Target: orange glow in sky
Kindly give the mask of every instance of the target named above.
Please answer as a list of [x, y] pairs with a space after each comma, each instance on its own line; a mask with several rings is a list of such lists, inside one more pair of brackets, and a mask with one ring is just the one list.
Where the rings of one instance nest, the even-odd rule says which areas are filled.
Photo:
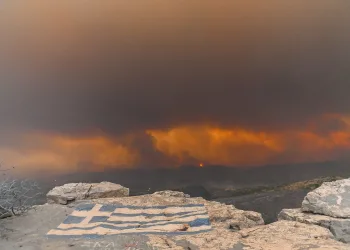
[[72, 0], [54, 1], [31, 0], [27, 1], [0, 1], [0, 162], [19, 168], [23, 172], [37, 170], [68, 172], [98, 170], [110, 167], [120, 168], [153, 167], [177, 167], [184, 165], [203, 167], [218, 165], [241, 167], [334, 160], [350, 157], [350, 106], [348, 76], [350, 18], [348, 1], [285, 1], [273, 0], [267, 1], [163, 1], [159, 0], [137, 1], [76, 1]]
[[[205, 125], [180, 126], [165, 130], [151, 130], [145, 131], [151, 143], [146, 145], [147, 152], [156, 152], [169, 161], [163, 161], [161, 167], [175, 167], [184, 164], [190, 164], [204, 167], [204, 161], [206, 165], [249, 166], [256, 166], [261, 165], [321, 161], [336, 159], [346, 156], [350, 150], [350, 119], [344, 119], [346, 127], [325, 133], [319, 133], [312, 128], [301, 130], [293, 130], [269, 132], [248, 130], [243, 128], [222, 128]], [[3, 161], [24, 171], [39, 170], [45, 170], [64, 172], [78, 171], [82, 168], [86, 170], [98, 170], [105, 167], [129, 167], [141, 166], [145, 161], [145, 148], [141, 148], [138, 143], [129, 143], [137, 135], [132, 134], [118, 138], [111, 137], [107, 134], [91, 135], [80, 137], [42, 133], [21, 135], [18, 146], [0, 146], [0, 154]]]

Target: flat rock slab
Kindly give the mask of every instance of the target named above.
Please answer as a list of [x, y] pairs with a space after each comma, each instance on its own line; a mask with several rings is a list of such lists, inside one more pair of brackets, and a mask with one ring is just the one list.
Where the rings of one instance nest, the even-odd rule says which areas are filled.
[[341, 180], [332, 182], [327, 182], [323, 183], [320, 187], [308, 193], [304, 199], [302, 203], [302, 211], [306, 212], [310, 212], [318, 214], [321, 214], [333, 217], [342, 218], [350, 218], [350, 179]]
[[[278, 220], [286, 220], [295, 221], [303, 223], [316, 225], [321, 226], [330, 230], [337, 240], [347, 243], [350, 243], [350, 219], [335, 218], [328, 216], [309, 213], [302, 212], [302, 209], [283, 209], [278, 216]], [[350, 250], [350, 245], [349, 248]]]
[[47, 195], [47, 199], [48, 203], [53, 204], [53, 203], [65, 205], [71, 202], [78, 200], [83, 200], [100, 198], [123, 197], [129, 196], [129, 189], [117, 184], [109, 182], [103, 182], [99, 183], [71, 183], [56, 187], [50, 191], [49, 191]]
[[113, 235], [148, 234], [155, 234], [159, 235], [164, 234], [168, 235], [191, 234], [201, 233], [211, 230], [208, 213], [204, 205], [200, 204], [175, 205], [163, 206], [130, 206], [107, 204], [107, 205], [87, 203], [78, 205], [72, 213], [55, 229], [49, 231], [47, 236], [52, 237], [62, 237], [69, 238], [76, 237], [97, 238], [98, 236]]

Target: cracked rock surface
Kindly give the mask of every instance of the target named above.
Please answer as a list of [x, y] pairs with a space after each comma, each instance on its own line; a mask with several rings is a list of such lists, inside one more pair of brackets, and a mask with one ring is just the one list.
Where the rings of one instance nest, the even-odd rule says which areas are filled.
[[[278, 216], [278, 220], [288, 220], [295, 221], [308, 224], [312, 224], [321, 226], [330, 230], [333, 234], [337, 240], [347, 243], [350, 243], [350, 219], [335, 218], [328, 216], [302, 212], [301, 209], [283, 209]], [[349, 248], [350, 250], [350, 245]]]
[[302, 211], [307, 212], [311, 212], [317, 214], [321, 214], [326, 215], [337, 218], [350, 218], [350, 179], [345, 179], [332, 182], [327, 182], [323, 183], [320, 187], [308, 193], [303, 202], [302, 203]]
[[103, 182], [99, 183], [71, 183], [56, 187], [47, 193], [47, 201], [52, 204], [55, 203], [65, 205], [71, 202], [78, 200], [94, 199], [99, 198], [122, 197], [129, 196], [129, 189], [117, 184], [109, 182]]
[[[260, 213], [240, 210], [231, 205], [226, 205], [218, 202], [208, 201], [202, 198], [190, 198], [187, 194], [167, 190], [148, 195], [125, 197], [99, 198], [100, 195], [110, 195], [106, 190], [77, 183], [64, 185], [60, 188], [59, 197], [76, 197], [69, 205], [62, 205], [65, 201], [58, 200], [54, 201], [61, 204], [48, 204], [37, 206], [26, 214], [22, 216], [0, 220], [0, 227], [6, 228], [7, 232], [0, 237], [0, 249], [13, 250], [17, 249], [30, 250], [64, 250], [72, 249], [83, 250], [94, 249], [117, 250], [134, 249], [154, 250], [169, 249], [178, 250], [182, 249], [191, 250], [306, 250], [316, 249], [320, 250], [324, 249], [331, 250], [349, 250], [350, 246], [336, 240], [330, 230], [326, 227], [289, 220], [282, 220], [265, 226]], [[98, 238], [45, 238], [47, 232], [56, 227], [72, 212], [74, 207], [82, 203], [87, 204], [91, 203], [142, 206], [159, 206], [166, 205], [203, 204], [207, 210], [212, 230], [196, 234], [170, 235], [159, 235], [143, 234], [102, 236]], [[119, 193], [115, 193], [112, 195], [127, 195], [129, 190]], [[88, 190], [89, 197], [85, 197]], [[78, 201], [82, 199], [88, 200]]]

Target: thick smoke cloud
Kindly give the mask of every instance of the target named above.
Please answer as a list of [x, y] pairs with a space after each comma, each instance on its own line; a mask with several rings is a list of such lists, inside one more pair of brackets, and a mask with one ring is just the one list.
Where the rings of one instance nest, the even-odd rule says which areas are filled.
[[[37, 133], [75, 137], [74, 143], [80, 144], [80, 137], [104, 134], [112, 140], [95, 141], [87, 144], [103, 154], [106, 145], [113, 144], [112, 148], [126, 156], [126, 163], [134, 155], [131, 149], [137, 148], [138, 165], [165, 165], [177, 161], [155, 149], [153, 134], [144, 132], [185, 126], [212, 125], [223, 129], [242, 128], [253, 131], [265, 131], [278, 142], [283, 141], [289, 151], [276, 155], [274, 150], [283, 152], [283, 147], [273, 145], [266, 148], [263, 135], [251, 134], [257, 144], [243, 145], [237, 144], [234, 137], [227, 139], [227, 162], [231, 162], [230, 151], [240, 152], [242, 157], [254, 150], [262, 154], [267, 150], [271, 157], [295, 158], [290, 148], [300, 148], [300, 136], [310, 144], [313, 139], [303, 135], [292, 136], [282, 140], [275, 132], [309, 130], [317, 134], [318, 145], [325, 147], [321, 139], [332, 132], [347, 129], [348, 125], [340, 118], [350, 113], [350, 72], [350, 3], [343, 1], [286, 1], [271, 0], [260, 3], [253, 1], [231, 1], [216, 3], [209, 1], [194, 2], [190, 1], [105, 1], [96, 3], [92, 1], [34, 1], [19, 4], [15, 1], [0, 2], [0, 144], [15, 148], [32, 148], [30, 140], [25, 142], [19, 135]], [[167, 135], [161, 134], [157, 141], [166, 140], [157, 148], [176, 155], [181, 153], [189, 162], [198, 162], [198, 156], [188, 155], [173, 145], [167, 145]], [[192, 140], [197, 142], [201, 138], [208, 143], [214, 138], [211, 134], [208, 138], [194, 136]], [[337, 142], [346, 140], [344, 135], [336, 135]], [[197, 153], [200, 157], [208, 154], [205, 148]], [[47, 162], [55, 161], [59, 156], [53, 155]], [[222, 144], [214, 144], [220, 154]], [[325, 141], [333, 143], [335, 134]], [[172, 140], [177, 141], [177, 137], [173, 135]], [[62, 142], [55, 142], [53, 148]], [[40, 153], [34, 159], [40, 159]]]
[[350, 4], [343, 2], [318, 1], [317, 6], [300, 1], [290, 4], [279, 4], [274, 1], [262, 5], [237, 3], [218, 4], [206, 2], [202, 4], [152, 2], [139, 6], [129, 3], [114, 5], [108, 2], [95, 6], [88, 1], [81, 5], [70, 3], [55, 4], [50, 1], [44, 5], [35, 4], [20, 6], [8, 3], [2, 10], [0, 53], [1, 74], [0, 101], [1, 127], [17, 127], [21, 129], [55, 130], [75, 133], [95, 128], [116, 134], [128, 131], [161, 128], [187, 123], [213, 122], [223, 126], [239, 126], [269, 129], [304, 125], [305, 120], [327, 113], [346, 113], [350, 111], [350, 100], [347, 96], [350, 91], [349, 77], [350, 53]]

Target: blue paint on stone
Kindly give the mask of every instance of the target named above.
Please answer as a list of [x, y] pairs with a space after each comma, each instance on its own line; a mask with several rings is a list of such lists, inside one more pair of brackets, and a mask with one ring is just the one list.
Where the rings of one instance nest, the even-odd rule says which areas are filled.
[[99, 211], [104, 212], [112, 212], [118, 207], [115, 205], [105, 204], [107, 205], [103, 205], [99, 210]]
[[93, 216], [91, 220], [88, 222], [91, 223], [101, 222], [105, 222], [107, 221], [109, 217], [107, 216]]
[[86, 217], [82, 217], [69, 215], [63, 222], [63, 224], [76, 224], [82, 222], [85, 218]]
[[88, 211], [92, 210], [92, 208], [96, 205], [94, 204], [88, 203], [86, 204], [80, 204], [74, 209], [77, 211]]
[[191, 214], [195, 213], [193, 211], [189, 212], [185, 212], [171, 213], [159, 213], [155, 214], [147, 213], [138, 213], [132, 214], [118, 213], [118, 210], [116, 210], [116, 213], [112, 213], [111, 216], [129, 217], [140, 216], [145, 216], [149, 217], [162, 216], [170, 217], [178, 215], [184, 215]]
[[[132, 214], [118, 213], [118, 208], [141, 209], [163, 209], [171, 207], [183, 207], [204, 208], [203, 204], [172, 205], [168, 206], [134, 206], [114, 204], [105, 204], [98, 210], [101, 212], [112, 212], [111, 216], [121, 216], [130, 217], [130, 221], [109, 221], [110, 216], [94, 216], [89, 223], [95, 223], [102, 222], [97, 227], [108, 228], [117, 231], [114, 235], [141, 235], [148, 234], [171, 235], [194, 234], [210, 231], [212, 229], [206, 230], [202, 230], [198, 232], [153, 232], [153, 231], [141, 233], [137, 232], [129, 233], [123, 233], [122, 229], [139, 228], [145, 228], [152, 227], [151, 223], [159, 222], [159, 225], [176, 224], [183, 224], [183, 222], [176, 221], [176, 218], [174, 221], [160, 220], [152, 220], [145, 222], [138, 222], [132, 217], [141, 215], [148, 217], [149, 220], [154, 216], [178, 216], [178, 218], [183, 218], [195, 215], [209, 215], [205, 212], [200, 210], [188, 212], [171, 213], [164, 214], [166, 213], [151, 214], [146, 211], [144, 213]], [[80, 228], [78, 225], [69, 229], [55, 229], [61, 231], [67, 231], [77, 229], [85, 231], [86, 233], [76, 237], [93, 238], [97, 238], [101, 235], [93, 234], [89, 234], [89, 230], [96, 228], [96, 227]], [[64, 224], [80, 224], [86, 217], [76, 216], [69, 215], [63, 223]], [[197, 227], [210, 224], [209, 218], [205, 218], [203, 219], [197, 219], [188, 223], [192, 227]], [[88, 203], [86, 204], [79, 204], [76, 208], [77, 211], [91, 211], [96, 204]], [[127, 226], [124, 224], [129, 224], [132, 223], [138, 224], [135, 226]], [[62, 237], [59, 235], [51, 235], [48, 237]], [[66, 238], [73, 238], [73, 235], [67, 235]], [[103, 223], [108, 221], [108, 224]]]
[[[208, 232], [212, 230], [213, 229], [205, 229], [207, 230], [202, 230], [195, 232], [177, 231], [179, 232], [156, 232], [152, 231], [148, 232], [141, 232], [135, 233], [131, 232], [125, 233], [121, 232], [113, 234], [109, 234], [108, 236], [125, 235], [167, 235], [171, 236], [182, 235], [193, 235]], [[89, 234], [85, 234], [81, 235], [47, 235], [48, 238], [86, 238], [90, 239], [99, 238], [103, 238], [107, 237], [105, 235]]]
[[[75, 230], [77, 229], [87, 231], [94, 229], [99, 227], [104, 228], [116, 230], [134, 229], [137, 228], [147, 228], [152, 227], [157, 225], [148, 225], [150, 224], [142, 225], [125, 226], [121, 225], [119, 226], [111, 225], [109, 225], [113, 223], [105, 224], [102, 223], [96, 226], [82, 228], [78, 226], [79, 227], [73, 227], [65, 229], [58, 229], [56, 230], [65, 231]], [[187, 223], [192, 227], [197, 227], [205, 225], [210, 225], [208, 217], [204, 219], [197, 219]], [[164, 223], [158, 223], [157, 226], [162, 226], [167, 225], [176, 224], [180, 225], [185, 223], [184, 222], [170, 221], [164, 221]], [[92, 221], [88, 222], [91, 223], [91, 222]]]
[[138, 206], [124, 205], [120, 205], [112, 204], [114, 205], [109, 205], [114, 207], [114, 209], [120, 208], [137, 209], [163, 209], [175, 207], [204, 207], [204, 205], [202, 204], [193, 204], [179, 205], [175, 205], [157, 206]]
[[209, 219], [207, 218], [203, 219], [205, 218], [200, 218], [202, 219], [196, 219], [188, 224], [192, 227], [196, 227], [206, 225], [210, 225]]
[[[131, 220], [129, 221], [108, 221], [108, 223], [115, 224], [128, 224], [137, 223], [141, 225], [152, 223], [155, 223], [165, 221], [163, 220], [158, 220], [142, 221]], [[206, 213], [199, 213], [201, 214], [195, 213], [197, 214], [188, 214], [176, 217], [178, 218], [176, 219], [180, 218], [184, 218], [194, 216], [209, 215]]]

